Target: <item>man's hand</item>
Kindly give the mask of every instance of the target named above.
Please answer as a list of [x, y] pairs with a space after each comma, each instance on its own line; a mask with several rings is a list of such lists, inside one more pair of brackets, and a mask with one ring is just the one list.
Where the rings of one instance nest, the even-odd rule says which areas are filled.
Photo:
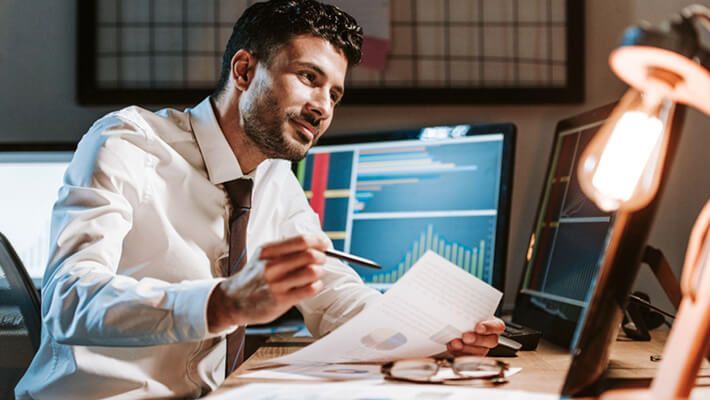
[[263, 246], [240, 272], [221, 282], [214, 290], [208, 302], [207, 316], [209, 331], [218, 332], [232, 325], [244, 325], [270, 322], [275, 319], [304, 298], [312, 297], [320, 291], [323, 285], [320, 279], [323, 273], [322, 266], [326, 260], [324, 253], [328, 243], [324, 239], [313, 236], [299, 236]]
[[461, 338], [454, 339], [447, 344], [447, 348], [448, 352], [455, 356], [462, 355], [470, 355], [483, 356], [487, 354], [489, 350], [498, 344], [498, 336], [504, 331], [505, 325], [503, 321], [495, 317], [488, 320], [479, 322], [475, 327], [473, 331], [465, 332]]

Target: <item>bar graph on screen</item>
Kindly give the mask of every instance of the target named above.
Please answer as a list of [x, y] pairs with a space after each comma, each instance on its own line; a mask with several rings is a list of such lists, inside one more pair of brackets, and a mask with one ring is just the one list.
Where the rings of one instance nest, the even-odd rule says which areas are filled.
[[462, 190], [462, 183], [474, 184], [480, 187], [495, 188], [500, 175], [489, 167], [499, 162], [501, 145], [500, 141], [481, 141], [476, 143], [442, 146], [429, 146], [419, 143], [414, 145], [383, 148], [363, 149], [359, 151], [356, 168], [356, 199], [353, 212], [359, 214], [398, 212], [417, 212], [495, 209], [497, 192], [493, 190]]
[[348, 207], [351, 194], [351, 175], [354, 154], [351, 150], [346, 152], [322, 153], [314, 154], [298, 164], [296, 173], [310, 203], [311, 207], [318, 216], [324, 231], [333, 242], [335, 248], [339, 250], [345, 250], [345, 243]]
[[430, 250], [435, 252], [471, 274], [482, 279], [484, 278], [484, 261], [486, 254], [486, 240], [481, 240], [478, 247], [471, 248], [459, 243], [453, 242], [448, 242], [437, 234], [433, 233], [433, 226], [428, 224], [426, 232], [422, 232], [419, 239], [413, 243], [402, 261], [393, 270], [372, 275], [370, 280], [374, 283], [394, 283], [406, 273], [423, 254]]
[[376, 284], [390, 284], [396, 282], [427, 250], [431, 250], [486, 282], [492, 278], [491, 249], [494, 244], [494, 237], [496, 217], [494, 213], [483, 215], [471, 212], [465, 213], [458, 212], [452, 214], [440, 216], [429, 213], [406, 214], [380, 219], [371, 218], [359, 219], [355, 215], [349, 249], [353, 253], [375, 260], [385, 268], [381, 271], [373, 271], [356, 266], [352, 266], [361, 276], [365, 282]]
[[366, 283], [385, 290], [406, 273], [426, 251], [431, 250], [473, 275], [489, 283], [495, 279], [494, 266], [503, 153], [503, 134], [495, 133], [466, 136], [470, 126], [462, 126], [432, 128], [432, 131], [462, 132], [460, 136], [444, 140], [399, 140], [315, 147], [295, 168], [295, 173], [305, 192], [312, 209], [317, 214], [324, 232], [329, 236], [335, 248], [376, 261], [384, 269], [377, 271], [351, 265]]

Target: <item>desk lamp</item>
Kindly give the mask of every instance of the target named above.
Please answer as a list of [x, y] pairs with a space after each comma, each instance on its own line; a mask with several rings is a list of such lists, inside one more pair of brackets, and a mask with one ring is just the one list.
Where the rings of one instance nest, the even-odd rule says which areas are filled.
[[[578, 177], [583, 191], [602, 209], [627, 214], [645, 207], [656, 197], [663, 169], [673, 122], [672, 114], [676, 103], [693, 107], [710, 115], [710, 9], [697, 5], [684, 8], [678, 16], [656, 27], [644, 25], [630, 28], [624, 33], [622, 45], [610, 54], [610, 65], [616, 75], [630, 85], [631, 89], [623, 97], [609, 119], [599, 130], [581, 156]], [[662, 361], [650, 389], [640, 390], [625, 390], [606, 392], [603, 397], [609, 399], [666, 399], [687, 398], [693, 388], [700, 365], [710, 350], [710, 236], [708, 232], [710, 224], [710, 200], [702, 211], [691, 234], [681, 282], [683, 297], [672, 329], [666, 344]], [[618, 251], [617, 246], [609, 245], [610, 251]]]

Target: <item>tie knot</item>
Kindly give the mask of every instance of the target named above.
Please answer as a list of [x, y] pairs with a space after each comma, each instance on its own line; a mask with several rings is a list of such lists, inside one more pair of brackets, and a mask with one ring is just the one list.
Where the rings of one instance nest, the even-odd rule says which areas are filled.
[[251, 198], [253, 183], [251, 179], [241, 178], [226, 182], [225, 181], [224, 186], [229, 196], [233, 208], [251, 208]]

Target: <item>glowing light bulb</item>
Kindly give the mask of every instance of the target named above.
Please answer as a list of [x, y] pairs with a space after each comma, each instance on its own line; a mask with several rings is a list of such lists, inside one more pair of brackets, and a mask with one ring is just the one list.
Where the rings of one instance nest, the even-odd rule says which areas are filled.
[[640, 111], [631, 111], [625, 113], [615, 125], [592, 179], [592, 183], [601, 193], [619, 202], [628, 201], [634, 192], [645, 168], [654, 152], [659, 145], [663, 129], [663, 125], [660, 119], [654, 116], [650, 116]]
[[578, 170], [579, 183], [584, 193], [597, 204], [600, 209], [607, 211], [613, 211], [623, 207], [627, 209], [638, 209], [647, 203], [657, 191], [668, 141], [667, 119], [674, 104], [656, 93], [642, 94], [632, 88], [622, 99], [612, 114], [583, 151]]

